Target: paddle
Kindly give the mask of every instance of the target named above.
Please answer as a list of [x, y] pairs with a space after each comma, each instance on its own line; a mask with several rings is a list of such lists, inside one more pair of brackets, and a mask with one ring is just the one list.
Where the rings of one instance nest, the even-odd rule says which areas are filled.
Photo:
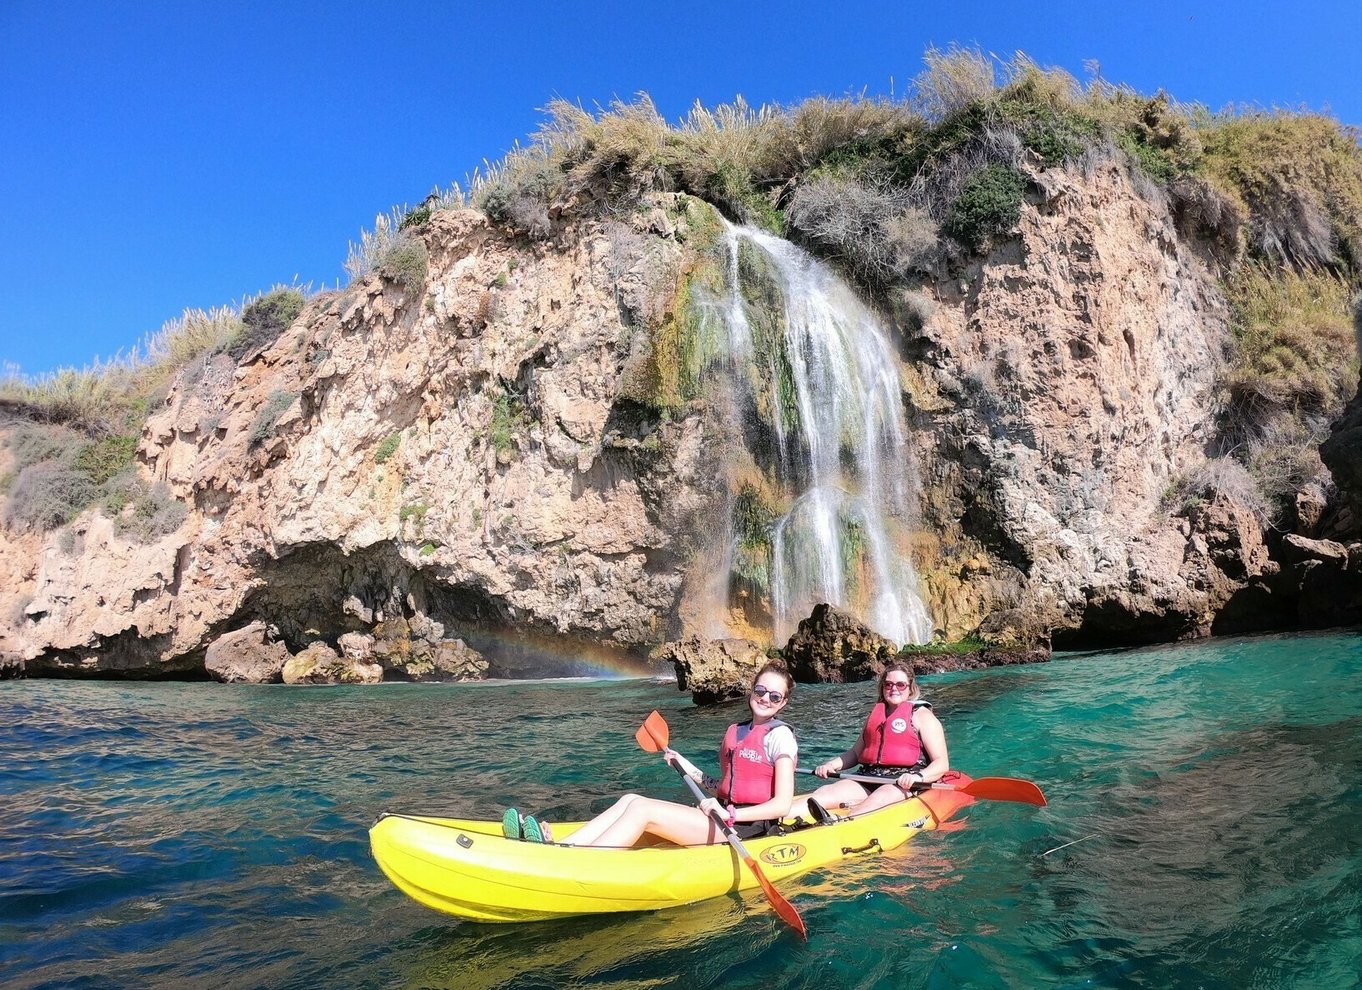
[[[799, 933], [800, 937], [807, 939], [806, 927], [797, 910], [779, 893], [765, 876], [757, 862], [744, 846], [738, 837], [722, 818], [713, 813], [712, 817], [730, 844], [753, 874], [778, 915]], [[659, 711], [653, 710], [636, 733], [636, 739], [641, 747], [647, 752], [661, 752], [667, 748], [669, 739], [669, 726]], [[671, 764], [681, 776], [699, 803], [706, 798], [699, 786], [681, 767]]]
[[[958, 786], [936, 782], [922, 785], [923, 788], [958, 791], [969, 796], [980, 799], [1017, 802], [1044, 807], [1048, 802], [1037, 785], [1028, 780], [1002, 777], [982, 777], [962, 786]], [[842, 772], [828, 774], [829, 778], [837, 778], [876, 784], [892, 783], [894, 778]], [[806, 768], [797, 768], [796, 773], [814, 775], [814, 771]]]

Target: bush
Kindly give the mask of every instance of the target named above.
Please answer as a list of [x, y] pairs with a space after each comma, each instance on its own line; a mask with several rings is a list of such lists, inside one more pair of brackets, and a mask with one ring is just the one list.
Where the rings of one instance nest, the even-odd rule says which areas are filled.
[[248, 433], [248, 442], [252, 445], [262, 442], [272, 434], [276, 423], [283, 414], [299, 397], [296, 393], [276, 389], [269, 397], [256, 416]]
[[31, 379], [12, 375], [0, 383], [0, 397], [9, 401], [23, 414], [36, 421], [76, 426], [87, 432], [122, 432], [145, 408], [145, 402], [138, 397], [146, 392], [140, 381], [138, 360], [135, 356], [104, 362], [96, 361], [92, 366], [81, 370], [62, 368], [50, 374]]
[[1256, 480], [1247, 468], [1235, 458], [1226, 456], [1208, 459], [1172, 479], [1163, 497], [1162, 508], [1174, 515], [1184, 515], [1188, 510], [1211, 501], [1217, 493], [1223, 492], [1234, 501], [1250, 509], [1260, 520], [1267, 521], [1271, 516], [1271, 505], [1264, 496]]
[[299, 288], [279, 286], [249, 303], [244, 309], [240, 318], [240, 327], [223, 349], [233, 360], [240, 362], [244, 357], [273, 343], [296, 319], [301, 312], [306, 302], [304, 294]]
[[404, 214], [399, 224], [399, 231], [404, 231], [410, 228], [422, 226], [428, 223], [434, 211], [431, 204], [424, 203]]
[[885, 286], [927, 266], [937, 247], [936, 226], [924, 212], [912, 206], [908, 191], [883, 180], [828, 176], [799, 186], [788, 207], [789, 224], [845, 261], [853, 273], [873, 285]]
[[15, 427], [7, 441], [13, 463], [13, 469], [16, 473], [31, 465], [47, 461], [59, 462], [69, 467], [80, 449], [83, 435], [67, 427], [33, 424], [22, 424]]
[[514, 446], [514, 436], [521, 422], [522, 414], [519, 399], [510, 388], [506, 387], [497, 397], [494, 405], [490, 433], [490, 440], [494, 449], [499, 453], [511, 452]]
[[1333, 265], [1341, 248], [1347, 261], [1357, 262], [1357, 247], [1362, 241], [1362, 155], [1354, 135], [1331, 119], [1318, 114], [1254, 111], [1214, 118], [1202, 130], [1207, 176], [1241, 204], [1249, 220], [1249, 245], [1262, 257], [1299, 266]]
[[384, 258], [378, 268], [383, 277], [401, 286], [411, 293], [419, 292], [424, 286], [428, 272], [429, 254], [424, 242], [418, 239], [403, 239], [396, 243]]
[[397, 451], [401, 441], [401, 433], [395, 431], [386, 437], [375, 450], [374, 457], [375, 464], [382, 465]]
[[18, 474], [5, 505], [4, 520], [7, 527], [17, 531], [44, 532], [65, 524], [96, 498], [98, 488], [85, 472], [52, 460], [46, 460], [26, 467]]
[[962, 48], [952, 44], [944, 53], [933, 46], [924, 53], [925, 70], [913, 80], [911, 103], [928, 121], [942, 121], [988, 99], [994, 93], [996, 76], [994, 61], [978, 48]]
[[134, 472], [128, 472], [111, 480], [105, 487], [101, 508], [105, 515], [114, 520], [116, 530], [120, 536], [144, 544], [153, 542], [178, 529], [187, 518], [188, 508], [183, 502], [174, 498], [165, 484], [160, 482], [149, 485]]
[[1272, 510], [1271, 518], [1276, 521], [1288, 518], [1294, 507], [1294, 499], [1297, 492], [1328, 479], [1328, 473], [1319, 455], [1319, 446], [1329, 435], [1328, 423], [1298, 415], [1284, 415], [1276, 418], [1262, 433], [1261, 437], [1249, 443], [1243, 455], [1246, 468]]
[[87, 443], [81, 447], [75, 457], [74, 466], [85, 473], [96, 485], [101, 485], [130, 466], [134, 461], [140, 437], [136, 435], [127, 435], [104, 438]]
[[1358, 360], [1352, 305], [1352, 289], [1344, 278], [1322, 271], [1293, 272], [1261, 264], [1244, 265], [1227, 283], [1235, 345], [1228, 384], [1243, 412], [1300, 409], [1329, 419], [1337, 415], [1357, 384]]
[[943, 225], [943, 231], [973, 251], [980, 251], [994, 239], [1012, 233], [1019, 222], [1025, 179], [1016, 169], [1001, 165], [989, 165], [970, 176], [953, 204]]

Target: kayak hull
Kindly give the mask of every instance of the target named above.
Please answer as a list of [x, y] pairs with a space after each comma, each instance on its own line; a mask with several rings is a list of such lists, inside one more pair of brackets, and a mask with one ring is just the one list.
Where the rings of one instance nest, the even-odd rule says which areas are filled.
[[[544, 844], [504, 838], [500, 822], [385, 813], [370, 830], [371, 849], [377, 864], [398, 889], [426, 907], [460, 918], [486, 922], [530, 922], [578, 915], [665, 909], [756, 887], [756, 879], [729, 844], [685, 847], [663, 843], [627, 848], [572, 847], [571, 835], [582, 823], [554, 823], [555, 844]], [[932, 790], [872, 813], [832, 824], [802, 828], [785, 835], [750, 839], [743, 842], [769, 880], [778, 883], [807, 871], [898, 847], [920, 831], [932, 830], [974, 799], [957, 791]], [[970, 778], [955, 774], [951, 782], [962, 787]]]

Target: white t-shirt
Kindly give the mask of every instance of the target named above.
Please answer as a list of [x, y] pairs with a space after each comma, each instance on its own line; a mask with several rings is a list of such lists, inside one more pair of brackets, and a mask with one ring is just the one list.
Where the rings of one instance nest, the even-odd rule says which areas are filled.
[[798, 748], [796, 739], [793, 731], [789, 725], [781, 725], [767, 732], [764, 737], [764, 747], [768, 760], [774, 765], [778, 757], [787, 756], [797, 765], [798, 759]]

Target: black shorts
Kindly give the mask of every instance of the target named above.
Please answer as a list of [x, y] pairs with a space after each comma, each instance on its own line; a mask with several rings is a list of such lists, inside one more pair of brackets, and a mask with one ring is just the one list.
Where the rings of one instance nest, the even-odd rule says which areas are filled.
[[861, 768], [854, 772], [859, 776], [883, 777], [883, 781], [879, 783], [870, 783], [863, 781], [857, 781], [869, 791], [873, 791], [887, 784], [895, 784], [900, 776], [906, 773], [918, 772], [919, 768], [893, 767], [875, 765]]
[[741, 839], [750, 839], [764, 836], [770, 832], [774, 826], [779, 823], [775, 820], [760, 820], [751, 822], [736, 822], [732, 827], [735, 834]]

